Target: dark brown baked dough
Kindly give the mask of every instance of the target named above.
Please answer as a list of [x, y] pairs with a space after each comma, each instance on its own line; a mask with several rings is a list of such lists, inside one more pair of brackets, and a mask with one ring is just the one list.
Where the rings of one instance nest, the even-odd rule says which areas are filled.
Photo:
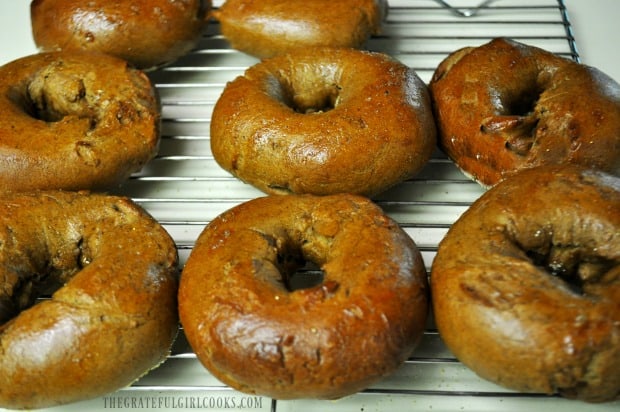
[[505, 177], [524, 169], [546, 164], [576, 163], [620, 176], [620, 85], [597, 69], [576, 63], [541, 49], [506, 39], [499, 38], [479, 47], [461, 49], [448, 56], [438, 67], [430, 84], [441, 146], [462, 170], [484, 186], [492, 186]]
[[[186, 336], [201, 362], [219, 379], [238, 390], [282, 399], [305, 398], [337, 398], [359, 391], [395, 370], [409, 356], [421, 337], [427, 315], [427, 282], [423, 260], [412, 239], [375, 205], [365, 198], [342, 194], [320, 197], [305, 195], [276, 196], [260, 198], [244, 203], [222, 214], [208, 225], [200, 236], [183, 270], [179, 292], [179, 312]], [[323, 280], [311, 287], [294, 290], [295, 272], [306, 261], [313, 262], [323, 273]]]
[[160, 109], [156, 90], [144, 73], [128, 67], [126, 61], [106, 55], [82, 52], [62, 52], [37, 54], [21, 58], [0, 67], [0, 172], [0, 191], [17, 190], [24, 191], [38, 189], [93, 190], [108, 189], [122, 182], [155, 156], [160, 138]]
[[[128, 385], [165, 360], [178, 329], [176, 297], [178, 268], [176, 247], [171, 238], [157, 222], [129, 199], [81, 192], [44, 191], [35, 193], [6, 194], [0, 195], [0, 407], [15, 409], [42, 408], [101, 396]], [[51, 298], [32, 305], [35, 298], [50, 294]]]
[[242, 180], [269, 194], [307, 193], [320, 195], [344, 192], [372, 196], [416, 174], [426, 165], [436, 145], [435, 126], [427, 88], [412, 69], [386, 55], [350, 49], [316, 48], [300, 50], [266, 60], [248, 69], [246, 73], [228, 84], [214, 107], [211, 122], [211, 149], [216, 161], [225, 169]]
[[259, 58], [265, 58], [287, 53], [294, 49], [321, 46], [360, 48], [365, 44], [369, 37], [380, 32], [382, 21], [387, 11], [387, 2], [383, 0], [315, 0], [311, 1], [297, 0], [269, 0], [263, 1], [241, 0], [227, 0], [221, 7], [213, 12], [213, 16], [219, 21], [222, 34], [231, 43], [232, 47]]
[[620, 178], [574, 165], [552, 165], [525, 170], [496, 185], [471, 206], [452, 227], [440, 244], [432, 266], [431, 279], [433, 310], [440, 335], [459, 360], [484, 378], [509, 388], [527, 392], [558, 393], [566, 397], [595, 402], [617, 399], [620, 395]]
[[211, 0], [133, 0], [129, 1], [117, 0], [32, 0], [31, 5], [31, 15], [32, 31], [35, 43], [43, 51], [70, 51], [83, 50], [107, 53], [126, 60], [136, 67], [142, 69], [148, 69], [167, 64], [188, 53], [198, 42], [208, 21], [207, 16], [211, 6]]

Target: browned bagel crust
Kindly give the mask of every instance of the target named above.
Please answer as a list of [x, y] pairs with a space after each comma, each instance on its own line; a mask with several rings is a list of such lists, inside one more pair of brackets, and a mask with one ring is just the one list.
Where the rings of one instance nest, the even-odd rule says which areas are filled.
[[36, 54], [18, 59], [0, 67], [0, 183], [0, 190], [33, 190], [38, 189], [93, 190], [108, 189], [120, 183], [154, 157], [157, 151], [160, 134], [160, 109], [156, 90], [144, 73], [128, 67], [125, 61], [106, 55], [81, 52]]
[[[0, 407], [15, 409], [47, 407], [100, 396], [126, 386], [165, 360], [178, 329], [176, 298], [178, 268], [176, 248], [171, 238], [157, 222], [129, 199], [81, 192], [44, 191], [33, 194], [3, 194], [0, 201]], [[50, 294], [51, 290], [57, 289], [49, 298], [27, 308], [38, 295]]]
[[509, 388], [527, 392], [558, 393], [566, 397], [596, 402], [618, 399], [620, 391], [620, 178], [598, 171], [591, 171], [576, 165], [549, 165], [523, 171], [501, 182], [486, 193], [454, 224], [440, 244], [431, 272], [433, 310], [440, 335], [458, 359], [482, 377]]
[[344, 192], [371, 196], [415, 175], [428, 161], [435, 147], [435, 126], [427, 88], [412, 69], [385, 55], [350, 49], [318, 48], [298, 51], [266, 60], [248, 69], [246, 73], [228, 84], [214, 107], [211, 122], [211, 149], [216, 161], [225, 169], [242, 180], [269, 194], [306, 193], [322, 195]]
[[612, 79], [594, 68], [579, 64], [538, 48], [506, 39], [499, 38], [479, 47], [461, 49], [448, 56], [438, 67], [430, 84], [441, 147], [462, 170], [484, 186], [492, 186], [505, 177], [524, 169], [546, 164], [574, 163], [620, 175], [620, 86]]
[[[200, 236], [183, 270], [179, 292], [179, 312], [186, 336], [201, 362], [219, 379], [238, 390], [282, 399], [305, 398], [337, 398], [356, 392], [392, 372], [409, 356], [421, 337], [427, 314], [427, 284], [424, 263], [412, 239], [375, 205], [365, 198], [341, 194], [321, 197], [306, 195], [276, 196], [260, 198], [244, 203], [222, 214], [208, 225]], [[323, 270], [323, 283], [313, 287], [291, 291], [287, 286], [296, 267], [304, 260], [312, 261]]]
[[207, 23], [207, 16], [211, 6], [211, 0], [135, 0], [129, 1], [111, 0], [32, 0], [31, 5], [31, 22], [34, 41], [41, 51], [70, 51], [83, 50], [107, 53], [126, 60], [136, 67], [142, 69], [149, 69], [169, 63], [186, 54], [196, 45]]
[[219, 21], [222, 34], [230, 42], [232, 47], [259, 58], [267, 58], [286, 53], [298, 48], [323, 46], [357, 48], [363, 47], [369, 37], [380, 32], [382, 21], [387, 11], [387, 2], [383, 0], [315, 0], [311, 1], [295, 0], [271, 0], [263, 1], [241, 0], [227, 0], [221, 7], [213, 12], [213, 16]]

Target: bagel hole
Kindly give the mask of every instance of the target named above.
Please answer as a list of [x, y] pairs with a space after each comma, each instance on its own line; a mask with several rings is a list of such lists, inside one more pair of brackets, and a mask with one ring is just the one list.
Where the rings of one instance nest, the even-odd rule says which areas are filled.
[[30, 273], [17, 273], [6, 282], [5, 287], [7, 294], [0, 294], [0, 329], [2, 324], [16, 316], [21, 312], [39, 303], [50, 299], [54, 293], [65, 285], [78, 273], [85, 267], [89, 265], [92, 259], [90, 251], [81, 237], [75, 244], [77, 255], [72, 253], [65, 254], [61, 253], [56, 257], [40, 262], [34, 262], [30, 269], [39, 269]]
[[280, 81], [280, 100], [288, 107], [297, 113], [306, 114], [317, 114], [327, 112], [334, 109], [338, 104], [341, 88], [338, 84], [325, 83], [321, 78], [315, 81], [311, 80], [301, 80], [295, 84], [289, 81]]
[[72, 116], [82, 119], [94, 119], [95, 110], [88, 101], [86, 88], [83, 79], [60, 71], [56, 71], [52, 68], [47, 68], [33, 77], [27, 85], [13, 88], [9, 93], [9, 99], [31, 117], [45, 122], [52, 123], [61, 121], [68, 116]]
[[[317, 263], [317, 259], [313, 257], [312, 252], [308, 253], [304, 253], [304, 240], [297, 238], [294, 240], [290, 238], [279, 238], [257, 231], [257, 232], [267, 243], [271, 247], [276, 251], [275, 260], [268, 259], [271, 265], [277, 269], [277, 275], [273, 270], [266, 271], [269, 281], [277, 283], [289, 292], [293, 292], [298, 290], [314, 288], [323, 284], [325, 276], [320, 264]], [[262, 263], [258, 262], [254, 265], [258, 268], [257, 273], [261, 272]]]
[[614, 265], [610, 260], [598, 257], [583, 257], [577, 247], [558, 247], [551, 247], [548, 252], [542, 252], [539, 250], [528, 250], [526, 253], [531, 262], [551, 275], [563, 281], [570, 291], [579, 295], [587, 295], [587, 285], [599, 282], [604, 278], [605, 274], [610, 272]]
[[584, 293], [583, 284], [574, 271], [570, 271], [562, 262], [554, 261], [550, 261], [550, 255], [548, 254], [533, 250], [528, 250], [526, 253], [528, 257], [533, 264], [553, 276], [561, 279], [572, 292], [581, 295]]
[[544, 90], [536, 85], [530, 85], [525, 87], [516, 94], [507, 98], [504, 105], [508, 113], [504, 114], [519, 116], [528, 116], [535, 112], [535, 108], [543, 91]]
[[21, 276], [10, 286], [11, 292], [10, 296], [4, 296], [0, 297], [0, 325], [18, 315], [22, 311], [27, 309], [45, 300], [49, 300], [51, 296], [56, 290], [60, 289], [73, 274], [68, 275], [66, 271], [59, 271], [49, 267], [37, 273]]
[[324, 280], [324, 273], [317, 265], [312, 262], [306, 262], [306, 265], [287, 275], [287, 289], [292, 292], [297, 290], [313, 288], [322, 284]]
[[42, 97], [36, 101], [29, 93], [25, 95], [17, 91], [14, 91], [9, 94], [9, 99], [27, 115], [35, 119], [50, 123], [62, 121], [66, 116], [72, 113], [66, 113], [55, 110], [49, 104], [48, 98]]
[[307, 114], [315, 114], [327, 112], [335, 108], [338, 96], [337, 91], [331, 90], [325, 90], [321, 91], [316, 91], [316, 93], [306, 94], [295, 94], [291, 90], [291, 95], [287, 100], [287, 105], [293, 110], [298, 113]]
[[287, 290], [291, 292], [298, 290], [312, 288], [321, 285], [324, 280], [324, 274], [318, 265], [310, 260], [307, 260], [299, 256], [294, 256], [291, 261], [291, 257], [284, 257], [281, 255], [278, 256], [280, 270], [283, 282]]

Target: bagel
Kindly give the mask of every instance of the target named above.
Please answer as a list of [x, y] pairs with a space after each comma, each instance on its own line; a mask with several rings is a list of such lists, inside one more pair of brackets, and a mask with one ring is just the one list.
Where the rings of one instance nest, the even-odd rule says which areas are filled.
[[371, 196], [415, 175], [428, 161], [435, 147], [435, 126], [427, 88], [412, 69], [386, 55], [350, 49], [318, 48], [301, 50], [266, 60], [251, 67], [244, 74], [226, 85], [213, 110], [211, 121], [211, 147], [214, 158], [220, 166], [242, 180], [269, 194], [308, 194], [323, 195], [343, 192]]
[[130, 1], [114, 0], [91, 0], [86, 2], [78, 0], [32, 0], [30, 10], [33, 39], [37, 47], [43, 52], [87, 50], [110, 54], [125, 60], [140, 69], [150, 69], [168, 64], [191, 51], [199, 40], [208, 22], [207, 16], [211, 7], [211, 0], [134, 0]]
[[160, 108], [156, 90], [144, 73], [128, 67], [125, 61], [106, 55], [82, 52], [39, 53], [18, 59], [0, 67], [0, 190], [36, 190], [40, 189], [89, 190], [107, 190], [121, 183], [156, 155], [160, 136]]
[[441, 242], [431, 268], [431, 283], [433, 311], [440, 336], [457, 358], [483, 378], [517, 391], [556, 394], [591, 402], [617, 400], [620, 393], [620, 177], [567, 164], [542, 166], [523, 171], [502, 181], [484, 194], [455, 223]]
[[438, 66], [429, 85], [433, 101], [440, 145], [450, 158], [467, 174], [486, 187], [492, 186], [506, 177], [525, 169], [547, 164], [574, 163], [620, 176], [620, 85], [599, 70], [577, 63], [544, 50], [507, 39], [497, 38], [479, 47], [465, 48], [452, 53]]
[[219, 21], [221, 32], [233, 48], [259, 58], [266, 58], [287, 53], [295, 49], [322, 46], [360, 48], [365, 44], [369, 37], [380, 32], [382, 21], [387, 11], [387, 2], [383, 0], [340, 0], [336, 2], [329, 0], [302, 1], [298, 0], [269, 0], [265, 1], [239, 0], [227, 0], [221, 7], [213, 12], [213, 16]]
[[[178, 330], [178, 319], [176, 302], [178, 263], [176, 248], [171, 238], [159, 224], [129, 199], [83, 192], [42, 191], [34, 193], [0, 194], [0, 407], [14, 409], [42, 408], [98, 397], [128, 385], [165, 360]], [[35, 299], [50, 295], [49, 299], [41, 300], [33, 306]]]
[[[428, 284], [422, 258], [412, 239], [368, 199], [346, 194], [327, 196], [297, 195], [262, 197], [243, 203], [224, 213], [209, 224], [199, 237], [183, 269], [179, 291], [179, 314], [188, 341], [203, 364], [214, 376], [237, 390], [282, 399], [307, 398], [339, 398], [356, 392], [392, 372], [406, 360], [421, 338], [427, 315]], [[310, 261], [320, 269], [321, 274], [311, 282], [295, 271]]]

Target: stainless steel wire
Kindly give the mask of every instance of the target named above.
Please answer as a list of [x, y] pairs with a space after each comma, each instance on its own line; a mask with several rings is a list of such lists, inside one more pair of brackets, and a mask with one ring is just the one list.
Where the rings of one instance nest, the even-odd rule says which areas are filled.
[[[196, 50], [173, 64], [149, 74], [159, 90], [163, 109], [162, 140], [158, 157], [116, 191], [136, 200], [165, 226], [177, 243], [182, 265], [186, 260], [199, 233], [214, 217], [233, 206], [262, 194], [219, 168], [210, 151], [209, 131], [212, 109], [225, 85], [257, 60], [229, 47], [214, 21], [208, 29]], [[390, 0], [390, 9], [381, 34], [369, 40], [367, 48], [392, 55], [415, 69], [423, 80], [428, 82], [436, 66], [450, 52], [460, 47], [480, 45], [494, 37], [509, 37], [538, 46], [575, 60], [579, 57], [564, 4], [562, 0], [498, 0], [492, 1]], [[315, 411], [319, 408], [344, 411], [441, 410], [524, 410], [528, 408], [561, 407], [566, 411], [581, 410], [581, 404], [539, 394], [523, 394], [510, 391], [480, 379], [456, 359], [445, 346], [430, 319], [422, 342], [411, 358], [397, 372], [359, 394], [334, 402], [306, 400], [290, 401], [260, 400], [252, 410], [289, 411]], [[417, 176], [378, 196], [374, 199], [419, 245], [428, 270], [440, 241], [453, 223], [484, 191], [467, 177], [438, 149], [426, 168]], [[180, 329], [179, 337], [167, 361], [130, 387], [113, 395], [123, 399], [139, 396], [169, 397], [173, 399], [187, 399], [198, 396], [225, 397], [240, 400], [246, 396], [230, 389], [213, 378], [200, 364]], [[102, 408], [102, 400], [90, 402], [87, 407]], [[597, 407], [601, 410], [617, 410], [617, 405]], [[223, 0], [214, 0], [217, 8]]]

